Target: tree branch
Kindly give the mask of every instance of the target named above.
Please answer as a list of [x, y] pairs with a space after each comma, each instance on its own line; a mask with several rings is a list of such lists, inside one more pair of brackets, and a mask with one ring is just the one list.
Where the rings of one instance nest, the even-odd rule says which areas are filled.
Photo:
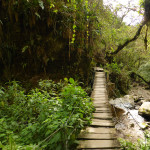
[[142, 76], [134, 72], [131, 73], [133, 77], [134, 75], [138, 77], [144, 81], [144, 82], [150, 86], [150, 82], [146, 81]]
[[146, 23], [146, 21], [144, 21], [139, 27], [134, 37], [128, 40], [125, 40], [127, 41], [123, 44], [120, 44], [117, 49], [113, 52], [109, 53], [110, 55], [114, 55], [121, 51], [123, 48], [133, 41], [135, 41], [139, 36], [143, 27]]

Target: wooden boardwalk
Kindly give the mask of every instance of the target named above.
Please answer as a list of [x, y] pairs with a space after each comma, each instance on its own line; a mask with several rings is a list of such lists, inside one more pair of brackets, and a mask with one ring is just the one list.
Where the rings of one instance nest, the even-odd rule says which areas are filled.
[[115, 136], [116, 133], [112, 119], [112, 114], [110, 106], [108, 102], [108, 98], [106, 88], [106, 83], [105, 74], [101, 68], [95, 68], [95, 78], [93, 87], [93, 91], [91, 96], [93, 99], [93, 103], [95, 107], [96, 111], [93, 113], [93, 117], [91, 126], [86, 128], [86, 130], [82, 131], [79, 136], [79, 143], [78, 150], [115, 150], [113, 149], [119, 150], [120, 148], [119, 144]]

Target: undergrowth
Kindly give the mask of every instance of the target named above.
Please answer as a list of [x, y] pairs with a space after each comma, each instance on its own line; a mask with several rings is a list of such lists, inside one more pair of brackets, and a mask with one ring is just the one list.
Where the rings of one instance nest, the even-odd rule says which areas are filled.
[[145, 135], [145, 139], [143, 140], [144, 139], [140, 139], [135, 143], [131, 142], [131, 141], [120, 138], [119, 140], [121, 145], [121, 149], [124, 150], [150, 150], [150, 133], [147, 132]]
[[68, 81], [67, 77], [64, 82], [56, 83], [50, 80], [44, 80], [39, 82], [39, 87], [31, 90], [27, 93], [25, 89], [23, 89], [19, 83], [15, 81], [11, 82], [4, 87], [0, 86], [0, 149], [5, 150], [31, 150], [35, 149], [40, 150], [72, 150], [76, 142], [75, 140], [81, 129], [90, 124], [90, 122], [92, 115], [93, 108], [90, 97], [88, 97], [85, 91], [71, 78]]

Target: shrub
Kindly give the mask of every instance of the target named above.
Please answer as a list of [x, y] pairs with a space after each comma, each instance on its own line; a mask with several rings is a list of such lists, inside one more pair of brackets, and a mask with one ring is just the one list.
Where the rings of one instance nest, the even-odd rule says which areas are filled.
[[4, 150], [11, 146], [13, 150], [20, 149], [20, 150], [27, 149], [42, 149], [51, 150], [55, 149], [60, 150], [68, 149], [69, 147], [73, 145], [76, 138], [81, 129], [90, 124], [90, 120], [92, 116], [93, 107], [91, 100], [83, 89], [71, 78], [69, 80], [65, 78], [65, 82], [61, 83], [55, 83], [50, 80], [44, 80], [39, 82], [39, 88], [32, 89], [30, 92], [26, 93], [24, 89], [16, 82], [12, 82], [5, 88], [1, 87], [0, 92], [0, 142], [1, 140], [0, 147], [4, 149]]

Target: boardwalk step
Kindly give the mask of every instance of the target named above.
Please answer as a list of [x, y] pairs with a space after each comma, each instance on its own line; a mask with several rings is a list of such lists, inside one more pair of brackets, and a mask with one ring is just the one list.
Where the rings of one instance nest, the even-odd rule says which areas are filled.
[[112, 118], [112, 114], [110, 113], [93, 113], [93, 118], [102, 119], [111, 120]]
[[103, 103], [94, 103], [94, 105], [93, 103], [94, 107], [98, 108], [98, 107], [102, 108], [100, 107], [106, 107], [104, 106], [109, 107], [109, 104], [106, 102]]
[[103, 100], [107, 100], [108, 101], [107, 97], [102, 97], [96, 98], [95, 96], [94, 100], [99, 100], [99, 101]]
[[93, 103], [95, 101], [99, 101], [99, 102], [103, 101], [107, 101], [108, 103], [108, 99], [105, 97], [101, 97], [103, 98], [93, 98]]
[[105, 103], [109, 103], [105, 100], [100, 101], [96, 100], [93, 100], [93, 104], [98, 104]]
[[97, 107], [96, 109], [95, 107], [95, 112], [111, 112], [110, 108], [108, 107]]
[[96, 108], [96, 111], [107, 111], [111, 109], [108, 107], [99, 107], [101, 108]]
[[96, 108], [100, 108], [105, 107], [103, 108], [109, 107], [109, 104], [105, 103], [96, 103], [92, 105]]
[[100, 104], [102, 105], [97, 105], [93, 106], [97, 109], [98, 108], [110, 108], [110, 106], [105, 104]]
[[78, 139], [81, 139], [86, 140], [84, 139], [91, 140], [109, 140], [116, 139], [116, 137], [112, 134], [101, 134], [87, 133], [82, 133], [84, 134], [80, 134]]
[[105, 110], [98, 110], [96, 107], [95, 112], [96, 113], [111, 113], [113, 112], [109, 109]]
[[89, 127], [85, 129], [86, 130], [82, 132], [89, 133], [93, 133], [97, 134], [101, 133], [102, 134], [112, 134], [116, 132], [115, 128], [111, 128], [99, 127], [95, 128], [97, 127]]
[[94, 90], [93, 91], [93, 92], [97, 91], [95, 92], [106, 91], [105, 87], [103, 88], [97, 88]]
[[119, 148], [117, 140], [84, 140], [86, 141], [82, 140], [80, 142], [80, 146], [78, 148], [80, 149], [85, 148], [89, 148], [87, 149], [91, 148], [106, 149], [107, 148], [108, 149], [115, 148]]
[[109, 120], [105, 120], [93, 119], [91, 126], [94, 127], [114, 127], [114, 123], [113, 122]]
[[108, 102], [106, 101], [100, 101], [96, 102], [93, 102], [94, 107], [95, 106], [103, 104], [108, 104]]
[[101, 94], [103, 95], [93, 95], [90, 97], [95, 98], [107, 98], [105, 94]]

